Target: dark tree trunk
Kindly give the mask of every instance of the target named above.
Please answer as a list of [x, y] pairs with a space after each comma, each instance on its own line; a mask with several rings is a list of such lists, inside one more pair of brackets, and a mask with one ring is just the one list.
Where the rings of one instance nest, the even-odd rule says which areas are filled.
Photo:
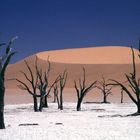
[[81, 111], [81, 108], [82, 98], [79, 98], [77, 102], [77, 111]]
[[123, 92], [121, 92], [121, 103], [123, 103]]
[[3, 84], [2, 83], [1, 81], [0, 84], [0, 129], [5, 129], [4, 118], [4, 97], [5, 89]]
[[140, 114], [140, 103], [137, 103], [137, 113]]
[[59, 109], [62, 110], [63, 110], [63, 103], [60, 99]]
[[64, 104], [60, 103], [59, 108], [61, 110], [63, 110], [63, 105]]
[[4, 111], [1, 110], [0, 113], [0, 129], [5, 129], [4, 118]]
[[105, 94], [103, 98], [103, 103], [108, 103], [107, 100], [107, 96]]
[[40, 97], [40, 100], [39, 111], [42, 112], [43, 104], [43, 97]]
[[58, 95], [56, 97], [58, 106], [58, 110], [60, 106]]
[[38, 112], [38, 109], [37, 98], [36, 96], [33, 96], [34, 107], [34, 111], [37, 112]]
[[48, 96], [46, 95], [43, 100], [43, 107], [48, 108]]
[[62, 110], [63, 110], [63, 95], [61, 90], [60, 93], [60, 102], [59, 109]]

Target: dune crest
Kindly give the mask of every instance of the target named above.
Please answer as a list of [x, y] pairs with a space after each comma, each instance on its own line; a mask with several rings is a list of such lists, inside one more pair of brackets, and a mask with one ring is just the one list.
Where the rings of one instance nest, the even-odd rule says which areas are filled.
[[[130, 64], [132, 63], [131, 50], [129, 47], [121, 46], [102, 46], [98, 47], [84, 48], [71, 49], [57, 50], [51, 51], [47, 51], [41, 52], [37, 54], [38, 57], [43, 60], [47, 60], [48, 57], [48, 55], [51, 62], [63, 63], [80, 64]], [[134, 49], [136, 61], [136, 63], [140, 63], [140, 61], [137, 54], [138, 54], [138, 50]]]

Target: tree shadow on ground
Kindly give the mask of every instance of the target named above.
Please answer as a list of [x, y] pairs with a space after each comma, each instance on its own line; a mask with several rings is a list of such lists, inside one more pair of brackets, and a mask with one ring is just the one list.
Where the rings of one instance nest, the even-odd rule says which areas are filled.
[[136, 113], [125, 115], [118, 114], [112, 115], [101, 115], [97, 117], [101, 118], [107, 118], [120, 117], [131, 117], [140, 116], [140, 114], [136, 112]]
[[99, 112], [103, 112], [107, 110], [103, 109], [89, 109], [92, 111]]
[[110, 102], [105, 102], [107, 103], [101, 102], [91, 102], [87, 101], [87, 102], [82, 103], [85, 104], [110, 104]]

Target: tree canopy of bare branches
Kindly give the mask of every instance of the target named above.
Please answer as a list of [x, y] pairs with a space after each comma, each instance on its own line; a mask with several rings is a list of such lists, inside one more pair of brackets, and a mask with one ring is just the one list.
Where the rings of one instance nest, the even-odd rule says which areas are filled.
[[[22, 71], [20, 71], [23, 75], [26, 80], [26, 82], [25, 82], [21, 80], [16, 78], [15, 80], [19, 83], [18, 87], [23, 90], [26, 90], [31, 96], [32, 94], [34, 105], [34, 111], [37, 112], [38, 110], [37, 97], [41, 97], [39, 96], [41, 95], [37, 94], [37, 90], [39, 77], [38, 75], [34, 75], [33, 72], [32, 68], [31, 67], [26, 60], [24, 60], [25, 66], [26, 64], [27, 71], [27, 72]], [[27, 75], [27, 74], [28, 71], [29, 75]], [[37, 64], [35, 61], [35, 65]]]
[[102, 103], [110, 103], [107, 101], [107, 97], [112, 93], [111, 90], [113, 86], [110, 87], [106, 84], [108, 84], [104, 76], [102, 76], [102, 80], [100, 81], [98, 81], [98, 85], [96, 87], [100, 90], [101, 90], [102, 95], [103, 93], [103, 99]]
[[[15, 79], [16, 81], [20, 83], [21, 84], [17, 86], [20, 88], [20, 89], [28, 91], [29, 94], [32, 95], [34, 104], [34, 110], [35, 112], [40, 111], [42, 111], [42, 108], [44, 104], [44, 101], [46, 104], [46, 98], [48, 97], [51, 90], [53, 86], [57, 80], [58, 78], [54, 81], [52, 85], [49, 86], [48, 75], [49, 77], [50, 67], [50, 63], [48, 60], [48, 69], [47, 67], [45, 71], [43, 71], [41, 67], [40, 69], [38, 66], [38, 59], [36, 56], [35, 65], [35, 74], [33, 74], [33, 70], [26, 60], [24, 61], [27, 69], [29, 73], [29, 75], [26, 75], [28, 74], [22, 71], [21, 72], [24, 76], [26, 80], [26, 82], [24, 82], [18, 79]], [[40, 105], [38, 110], [38, 108], [37, 98], [40, 98]], [[29, 84], [26, 83], [28, 82]]]

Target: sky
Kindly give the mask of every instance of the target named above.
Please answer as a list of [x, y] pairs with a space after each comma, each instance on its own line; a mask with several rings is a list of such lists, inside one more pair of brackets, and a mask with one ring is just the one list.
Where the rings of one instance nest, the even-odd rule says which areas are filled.
[[138, 48], [138, 39], [140, 36], [140, 0], [0, 0], [0, 42], [7, 42], [11, 38], [18, 35], [18, 38], [15, 42], [12, 47], [18, 52], [13, 58], [12, 62], [18, 61], [28, 56], [42, 51], [62, 49], [73, 48], [91, 47], [100, 46], [110, 45], [123, 46], [129, 46], [133, 45], [133, 47]]

